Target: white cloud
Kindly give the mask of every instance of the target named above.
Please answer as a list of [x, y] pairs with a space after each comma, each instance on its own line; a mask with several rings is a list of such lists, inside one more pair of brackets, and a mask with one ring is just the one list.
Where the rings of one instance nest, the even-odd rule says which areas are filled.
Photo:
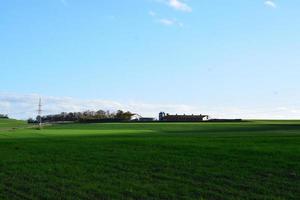
[[[181, 104], [158, 104], [139, 102], [134, 101], [125, 103], [115, 101], [98, 99], [80, 99], [68, 97], [64, 97], [42, 96], [43, 114], [54, 114], [62, 112], [75, 112], [89, 110], [95, 111], [100, 109], [114, 111], [119, 109], [132, 112], [137, 113], [145, 117], [157, 117], [159, 112], [162, 111], [173, 114], [208, 114], [214, 118], [232, 118], [255, 119], [300, 119], [300, 105], [296, 106], [290, 106], [286, 105], [263, 107], [243, 107], [235, 106], [237, 107], [219, 106], [196, 106]], [[38, 102], [40, 96], [36, 94], [26, 94], [28, 95], [14, 94], [0, 93], [0, 113], [7, 114], [12, 117], [20, 119], [26, 119], [30, 117], [35, 117], [37, 113]]]
[[157, 20], [160, 21], [158, 22], [166, 26], [173, 26], [173, 25], [181, 27], [183, 26], [183, 24], [175, 19], [169, 19], [164, 18]]
[[[182, 1], [185, 1], [183, 0], [156, 0], [156, 2], [164, 3], [165, 4], [173, 8], [173, 9], [185, 12], [192, 12], [192, 8]], [[159, 16], [156, 12], [150, 10], [148, 14], [154, 18], [156, 18], [155, 22], [156, 21], [157, 21], [161, 24], [167, 26], [176, 26], [183, 27], [183, 23], [180, 22], [175, 19], [172, 19]]]
[[185, 12], [192, 12], [192, 8], [185, 3], [180, 0], [168, 0], [167, 3], [169, 6], [177, 10]]
[[273, 8], [277, 8], [277, 6], [275, 2], [271, 0], [267, 0], [267, 2], [266, 0], [264, 4], [268, 7]]
[[[41, 96], [42, 100], [43, 108], [43, 114], [53, 114], [63, 112], [76, 112], [88, 110], [93, 110], [95, 111], [100, 109], [114, 111], [121, 109], [122, 110], [138, 113], [144, 116], [151, 116], [156, 117], [160, 111], [173, 112], [183, 113], [187, 113], [193, 110], [192, 106], [173, 104], [150, 104], [138, 102], [121, 103], [116, 101], [97, 99], [79, 99], [68, 97], [63, 97]], [[36, 116], [38, 105], [38, 103], [40, 96], [36, 94], [21, 95], [17, 94], [8, 94], [0, 93], [0, 113], [7, 114], [12, 117], [23, 119]]]
[[173, 20], [167, 19], [160, 19], [159, 22], [164, 25], [169, 26], [174, 25], [175, 22]]
[[152, 11], [149, 11], [149, 15], [153, 17], [155, 17], [157, 15], [156, 12]]
[[182, 23], [175, 19], [161, 18], [157, 13], [153, 11], [149, 11], [149, 13], [148, 13], [151, 17], [155, 19], [155, 21], [165, 26], [174, 26], [174, 25], [176, 26], [183, 27], [183, 23]]

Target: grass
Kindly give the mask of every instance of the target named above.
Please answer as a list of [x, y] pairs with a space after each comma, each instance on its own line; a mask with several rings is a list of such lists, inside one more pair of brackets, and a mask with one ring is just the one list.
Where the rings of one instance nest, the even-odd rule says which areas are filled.
[[9, 130], [23, 127], [27, 126], [27, 123], [24, 121], [19, 120], [7, 119], [0, 119], [0, 131], [3, 130], [1, 131], [5, 130]]
[[[279, 199], [300, 199], [300, 121], [255, 121], [243, 123], [166, 123], [157, 124], [153, 123], [137, 124], [78, 124], [56, 125], [41, 130], [25, 129], [23, 121], [0, 120], [0, 199]], [[11, 129], [17, 126], [23, 129]]]

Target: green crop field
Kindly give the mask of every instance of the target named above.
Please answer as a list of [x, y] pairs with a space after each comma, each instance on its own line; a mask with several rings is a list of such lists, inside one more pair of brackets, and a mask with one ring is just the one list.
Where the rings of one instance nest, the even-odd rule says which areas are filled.
[[26, 122], [22, 121], [7, 119], [0, 119], [0, 131], [9, 130], [18, 128], [25, 127], [27, 126]]
[[27, 128], [25, 122], [10, 120], [0, 120], [0, 199], [129, 199], [256, 199], [300, 199], [300, 121], [256, 121], [241, 123], [190, 123], [92, 124], [71, 124], [47, 126], [42, 130]]

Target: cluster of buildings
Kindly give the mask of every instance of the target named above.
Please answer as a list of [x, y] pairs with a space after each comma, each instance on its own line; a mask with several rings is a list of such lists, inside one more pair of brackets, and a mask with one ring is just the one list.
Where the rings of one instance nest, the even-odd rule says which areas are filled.
[[[163, 122], [200, 122], [209, 120], [209, 116], [207, 115], [201, 115], [203, 114], [197, 115], [181, 115], [175, 114], [177, 115], [171, 115], [167, 113], [163, 112], [160, 112], [159, 115], [158, 121]], [[142, 122], [147, 122], [156, 121], [156, 119], [154, 118], [149, 118], [141, 117], [141, 116], [136, 120]]]
[[201, 115], [203, 114], [197, 115], [184, 115], [186, 114], [180, 115], [177, 114], [173, 115], [163, 112], [161, 112], [160, 111], [158, 120], [157, 120], [154, 118], [146, 118], [139, 115], [137, 119], [132, 121], [147, 122], [155, 122], [153, 121], [162, 122], [241, 122], [244, 120], [240, 119], [213, 119], [211, 118], [207, 115]]
[[201, 115], [203, 114], [197, 115], [176, 115], [171, 115], [167, 113], [161, 112], [159, 114], [159, 121], [176, 122], [199, 122], [210, 119], [208, 115]]

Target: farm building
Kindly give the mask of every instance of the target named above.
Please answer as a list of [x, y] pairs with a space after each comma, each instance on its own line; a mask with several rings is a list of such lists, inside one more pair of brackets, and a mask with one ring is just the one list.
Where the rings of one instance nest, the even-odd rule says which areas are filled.
[[151, 122], [155, 121], [155, 118], [147, 117], [142, 117], [138, 119], [138, 121], [143, 122]]
[[207, 115], [201, 115], [203, 114], [197, 115], [171, 115], [167, 113], [161, 112], [159, 114], [159, 121], [176, 122], [197, 122], [201, 121], [208, 120], [209, 116]]

